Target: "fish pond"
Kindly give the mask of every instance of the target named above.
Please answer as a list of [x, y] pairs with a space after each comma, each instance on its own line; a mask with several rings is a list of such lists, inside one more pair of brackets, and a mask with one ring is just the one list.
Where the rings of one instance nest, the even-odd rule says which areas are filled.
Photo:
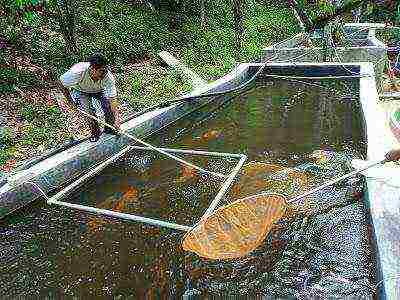
[[[189, 296], [225, 298], [229, 296], [300, 298], [304, 299], [317, 298], [374, 297], [377, 278], [376, 248], [368, 210], [363, 200], [364, 180], [359, 177], [325, 189], [308, 198], [306, 210], [299, 210], [280, 219], [258, 248], [243, 258], [224, 261], [203, 259], [192, 253], [183, 251], [181, 245], [183, 233], [172, 230], [49, 205], [42, 200], [0, 221], [0, 295], [10, 297], [41, 297], [92, 298], [171, 299]], [[257, 82], [255, 87], [217, 108], [206, 106], [148, 139], [153, 145], [171, 148], [247, 154], [248, 158], [246, 168], [255, 168], [259, 180], [270, 174], [253, 166], [278, 165], [295, 169], [309, 177], [307, 189], [350, 171], [349, 162], [352, 157], [362, 158], [366, 151], [362, 114], [357, 92], [357, 82], [348, 80], [307, 82], [275, 80]], [[190, 226], [198, 221], [218, 192], [222, 182], [217, 178], [198, 173], [150, 150], [137, 150], [128, 153], [63, 201], [148, 217]], [[179, 154], [180, 156], [209, 170], [228, 174], [238, 161], [234, 158]], [[226, 204], [237, 198], [263, 191], [263, 187], [254, 183], [255, 179], [240, 173], [236, 181], [220, 205]], [[290, 197], [297, 191], [280, 191]]]

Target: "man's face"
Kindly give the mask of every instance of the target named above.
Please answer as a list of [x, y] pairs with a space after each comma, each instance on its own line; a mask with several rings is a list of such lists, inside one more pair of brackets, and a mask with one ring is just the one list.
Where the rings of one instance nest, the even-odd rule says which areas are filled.
[[103, 79], [105, 76], [107, 71], [105, 66], [99, 66], [93, 65], [91, 68], [91, 78], [95, 81]]

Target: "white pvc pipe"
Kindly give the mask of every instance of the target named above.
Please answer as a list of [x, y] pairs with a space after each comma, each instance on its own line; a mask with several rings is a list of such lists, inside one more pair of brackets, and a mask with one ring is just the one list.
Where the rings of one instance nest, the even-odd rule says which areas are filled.
[[[149, 218], [102, 209], [60, 201], [64, 197], [72, 190], [89, 178], [93, 177], [96, 174], [128, 152], [132, 149], [148, 150], [152, 148], [148, 147], [149, 148], [134, 146], [129, 146], [96, 167], [55, 195], [49, 199], [44, 193], [48, 204], [55, 204], [79, 210], [91, 212], [110, 216], [144, 223], [152, 225], [170, 228], [183, 231], [189, 231], [192, 227], [177, 224]], [[208, 152], [204, 151], [188, 150], [172, 149], [164, 148], [163, 151], [178, 152], [207, 155], [241, 157], [241, 158], [237, 165], [231, 173], [228, 178], [208, 209], [212, 211], [222, 198], [225, 193], [230, 186], [247, 157], [248, 156], [242, 154], [216, 153]]]
[[287, 201], [287, 203], [291, 203], [296, 201], [304, 197], [323, 189], [327, 187], [340, 181], [353, 176], [361, 173], [361, 172], [380, 164], [386, 162], [386, 159], [381, 161], [371, 163], [361, 169], [355, 170], [349, 173], [334, 179], [330, 180], [318, 187], [310, 190]]
[[229, 176], [218, 193], [202, 217], [201, 220], [208, 217], [215, 209], [228, 189], [229, 189], [238, 173], [246, 160], [247, 160], [247, 156], [243, 154], [242, 154], [240, 160], [233, 170], [231, 172]]
[[114, 130], [128, 137], [133, 140], [142, 144], [152, 149], [153, 150], [158, 152], [183, 164], [198, 170], [205, 173], [221, 178], [225, 178], [227, 177], [223, 174], [215, 172], [208, 171], [191, 163], [187, 162], [184, 160], [180, 158], [170, 154], [166, 152], [165, 151], [153, 146], [150, 144], [139, 139], [112, 126], [103, 121], [98, 118], [91, 115], [79, 109], [76, 109], [85, 115]]
[[[240, 158], [244, 155], [242, 154], [238, 154], [219, 152], [213, 152], [197, 150], [189, 150], [166, 148], [157, 148], [164, 151], [169, 152], [183, 153], [192, 154], [204, 155], [208, 156], [227, 157], [231, 157]], [[146, 147], [135, 146], [131, 146], [129, 147], [133, 149], [144, 150], [151, 150], [150, 148]]]
[[53, 196], [48, 201], [48, 203], [57, 201], [57, 200], [66, 196], [69, 192], [88, 179], [92, 177], [99, 172], [105, 168], [109, 165], [117, 160], [127, 152], [130, 150], [128, 146], [126, 148], [122, 150], [115, 155], [105, 161], [97, 166], [95, 168], [88, 172], [84, 175]]
[[[349, 173], [333, 179], [328, 181], [325, 183], [315, 188], [301, 194], [290, 199], [285, 202], [287, 203], [292, 203], [303, 198], [307, 196], [323, 189], [327, 187], [340, 181], [353, 176], [361, 173], [380, 164], [387, 162], [386, 158], [384, 160], [376, 162], [371, 163], [361, 169], [355, 170]], [[243, 200], [255, 197], [266, 195], [268, 195], [268, 193], [259, 193], [261, 194], [257, 194], [241, 199]], [[282, 195], [283, 197], [287, 198], [286, 196]], [[279, 194], [277, 193], [272, 193], [275, 194]]]
[[83, 211], [86, 211], [95, 213], [109, 216], [139, 222], [149, 224], [161, 227], [165, 227], [177, 230], [184, 231], [189, 231], [192, 227], [177, 224], [144, 217], [128, 214], [117, 212], [91, 207], [70, 203], [50, 199], [47, 203], [55, 204], [75, 209]]

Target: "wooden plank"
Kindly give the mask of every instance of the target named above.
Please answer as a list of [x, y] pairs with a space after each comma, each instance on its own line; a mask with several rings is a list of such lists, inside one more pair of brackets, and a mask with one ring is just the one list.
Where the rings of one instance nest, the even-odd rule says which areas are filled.
[[196, 88], [207, 85], [207, 82], [204, 80], [192, 70], [182, 63], [167, 51], [162, 51], [157, 54], [169, 65], [169, 66], [175, 69], [182, 75], [187, 78], [192, 82], [193, 88]]

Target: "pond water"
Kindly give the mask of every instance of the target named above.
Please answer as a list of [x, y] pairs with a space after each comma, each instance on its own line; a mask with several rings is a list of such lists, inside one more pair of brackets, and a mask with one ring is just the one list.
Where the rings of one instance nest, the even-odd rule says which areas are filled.
[[[229, 261], [211, 261], [183, 251], [181, 247], [182, 232], [121, 220], [104, 217], [38, 202], [0, 222], [0, 295], [12, 297], [75, 297], [84, 298], [115, 297], [141, 299], [172, 299], [190, 295], [221, 297], [236, 295], [295, 298], [305, 299], [324, 297], [342, 298], [349, 296], [372, 298], [376, 279], [375, 247], [368, 213], [362, 200], [363, 180], [359, 178], [323, 190], [310, 198], [311, 215], [300, 212], [282, 219], [256, 251], [243, 258]], [[250, 161], [296, 168], [311, 178], [310, 187], [349, 171], [348, 162], [353, 156], [362, 157], [366, 148], [362, 136], [363, 129], [357, 94], [349, 94], [350, 90], [358, 90], [357, 84], [351, 81], [307, 83], [276, 81], [258, 82], [256, 87], [214, 111], [200, 110], [150, 139], [154, 145], [172, 148], [204, 150], [247, 154]], [[123, 157], [64, 201], [150, 217], [191, 226], [201, 217], [220, 188], [220, 179], [199, 174], [151, 151], [134, 151]], [[183, 157], [209, 170], [228, 173], [238, 160], [234, 159], [179, 154]], [[309, 157], [317, 149], [326, 149], [317, 159]], [[236, 196], [230, 191], [222, 203], [229, 203]], [[256, 187], [246, 193], [260, 192]]]

